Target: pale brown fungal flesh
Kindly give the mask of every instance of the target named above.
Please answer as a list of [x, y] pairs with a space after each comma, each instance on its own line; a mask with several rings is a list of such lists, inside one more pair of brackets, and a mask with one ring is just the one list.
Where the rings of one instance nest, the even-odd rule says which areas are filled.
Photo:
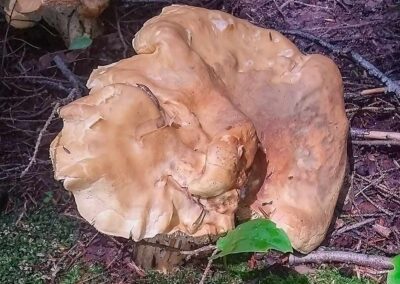
[[80, 213], [100, 231], [137, 240], [148, 237], [180, 231], [192, 236], [221, 233], [234, 227], [234, 215], [239, 205], [248, 206], [259, 215], [266, 214], [287, 232], [295, 248], [303, 252], [309, 252], [321, 243], [327, 231], [344, 177], [346, 162], [346, 143], [348, 123], [345, 117], [341, 76], [335, 64], [328, 58], [318, 55], [304, 55], [286, 38], [276, 31], [260, 28], [222, 12], [184, 6], [171, 6], [164, 9], [161, 15], [148, 21], [135, 37], [134, 47], [138, 55], [95, 70], [88, 81], [91, 94], [61, 109], [65, 127], [52, 144], [51, 153], [57, 179], [64, 180], [64, 186], [74, 194]]

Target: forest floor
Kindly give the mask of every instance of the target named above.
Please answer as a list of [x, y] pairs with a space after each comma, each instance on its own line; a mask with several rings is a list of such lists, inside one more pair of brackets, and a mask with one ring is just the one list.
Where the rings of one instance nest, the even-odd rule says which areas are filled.
[[[54, 118], [42, 137], [38, 150], [36, 162], [23, 178], [19, 177], [33, 155], [38, 136], [55, 104], [65, 98], [71, 85], [52, 61], [57, 54], [83, 83], [96, 66], [110, 64], [134, 53], [130, 42], [141, 25], [167, 5], [166, 1], [146, 1], [134, 4], [130, 1], [121, 1], [109, 8], [102, 16], [106, 30], [87, 50], [71, 51], [66, 49], [62, 40], [55, 31], [43, 23], [26, 30], [17, 30], [8, 27], [2, 15], [0, 19], [0, 44], [2, 48], [0, 80], [0, 283], [198, 283], [207, 262], [205, 258], [194, 265], [189, 263], [170, 276], [150, 272], [143, 276], [132, 261], [133, 247], [130, 241], [101, 235], [78, 215], [73, 198], [54, 179], [48, 152], [49, 145], [63, 125], [60, 119]], [[191, 1], [187, 0], [170, 3], [191, 3], [225, 11], [260, 26], [276, 29], [280, 31], [297, 30], [308, 32], [330, 43], [356, 51], [394, 80], [400, 81], [400, 3], [388, 0], [331, 0], [323, 1], [271, 0]], [[330, 249], [391, 256], [400, 254], [400, 144], [388, 145], [369, 140], [349, 138], [349, 158], [351, 163], [350, 190], [345, 203], [337, 212], [332, 227], [322, 246]], [[400, 132], [400, 102], [393, 93], [380, 93], [364, 96], [361, 91], [384, 86], [349, 58], [340, 54], [333, 53], [316, 43], [300, 37], [288, 35], [304, 53], [322, 53], [333, 59], [340, 68], [344, 82], [346, 109], [352, 128]], [[208, 283], [383, 283], [386, 272], [349, 264], [335, 265], [308, 265], [289, 270], [284, 268], [268, 267], [268, 255], [259, 259], [255, 270], [248, 267], [247, 256], [230, 259], [227, 267], [218, 262], [212, 267]]]

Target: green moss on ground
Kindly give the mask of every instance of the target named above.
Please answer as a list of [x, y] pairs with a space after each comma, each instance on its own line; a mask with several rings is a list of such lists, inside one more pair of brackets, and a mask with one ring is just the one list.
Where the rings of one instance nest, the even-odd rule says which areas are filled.
[[[57, 213], [55, 209], [51, 207], [47, 207], [34, 212], [30, 212], [28, 216], [18, 221], [19, 214], [4, 215], [0, 215], [0, 283], [4, 284], [9, 283], [43, 283], [48, 281], [51, 273], [48, 261], [53, 256], [59, 255], [70, 247], [75, 240], [74, 231], [75, 224], [69, 219]], [[46, 267], [47, 271], [42, 270]]]
[[[77, 240], [77, 224], [69, 218], [59, 214], [55, 208], [49, 205], [48, 199], [43, 201], [48, 202], [47, 207], [28, 212], [28, 216], [24, 217], [16, 224], [20, 214], [18, 211], [8, 215], [0, 215], [0, 284], [17, 283], [49, 283], [56, 264], [63, 269], [58, 273], [56, 283], [66, 284], [85, 283], [112, 283], [112, 280], [104, 268], [96, 264], [90, 265], [78, 262], [66, 269], [61, 258], [72, 246]], [[374, 284], [371, 281], [345, 277], [336, 270], [323, 269], [319, 270], [313, 275], [304, 276], [288, 271], [274, 271], [263, 269], [249, 271], [247, 267], [247, 255], [229, 255], [226, 268], [221, 260], [216, 261], [206, 283], [213, 284], [265, 283], [270, 284], [330, 284], [334, 283], [349, 284]], [[200, 266], [190, 265], [169, 275], [162, 274], [155, 272], [148, 272], [146, 277], [139, 279], [132, 279], [132, 283], [183, 284], [198, 283], [201, 278], [204, 268]]]
[[[339, 271], [335, 269], [322, 268], [318, 270], [314, 274], [304, 275], [299, 274], [292, 270], [285, 268], [263, 269], [249, 270], [247, 263], [248, 255], [242, 254], [227, 256], [226, 267], [221, 259], [217, 260], [213, 265], [211, 272], [206, 281], [207, 284], [240, 284], [244, 283], [261, 284], [351, 284], [373, 284], [375, 282], [364, 279], [358, 279], [354, 277], [349, 277], [341, 275]], [[145, 278], [140, 280], [139, 283], [145, 283], [170, 284], [183, 283], [188, 284], [192, 283], [194, 284], [199, 282], [202, 276], [203, 271], [195, 266], [188, 266], [169, 275], [165, 275], [157, 272], [149, 272]]]
[[[267, 270], [261, 270], [244, 273], [239, 273], [232, 271], [215, 270], [207, 279], [206, 284], [240, 284], [244, 283], [261, 284], [343, 284], [373, 284], [376, 282], [364, 279], [358, 279], [354, 277], [348, 277], [341, 275], [339, 271], [334, 269], [319, 269], [315, 274], [309, 275], [302, 275], [294, 273], [272, 273]], [[202, 273], [194, 268], [186, 268], [177, 271], [169, 275], [165, 275], [157, 272], [149, 272], [147, 276], [139, 281], [138, 283], [148, 284], [152, 283], [163, 284], [178, 284], [176, 283], [194, 284], [200, 281]]]
[[59, 284], [66, 284], [85, 283], [89, 284], [91, 283], [95, 284], [96, 283], [107, 283], [107, 274], [104, 270], [100, 265], [92, 265], [90, 266], [80, 263], [74, 265], [63, 274], [61, 276], [59, 280]]
[[[233, 284], [250, 283], [287, 284], [306, 284], [310, 283], [305, 276], [299, 276], [289, 275], [281, 276], [267, 272], [260, 272], [255, 278], [247, 277], [242, 277], [237, 274], [225, 271], [214, 271], [207, 279], [206, 284]], [[155, 272], [150, 272], [145, 278], [140, 280], [139, 283], [149, 283], [165, 284], [188, 283], [199, 283], [202, 273], [193, 269], [183, 269], [169, 275], [165, 275]]]
[[317, 271], [315, 275], [312, 275], [308, 276], [310, 283], [315, 284], [320, 284], [318, 283], [325, 284], [339, 283], [348, 284], [372, 284], [376, 283], [371, 280], [363, 279], [359, 279], [355, 277], [349, 277], [341, 275], [339, 271], [335, 269], [321, 269]]

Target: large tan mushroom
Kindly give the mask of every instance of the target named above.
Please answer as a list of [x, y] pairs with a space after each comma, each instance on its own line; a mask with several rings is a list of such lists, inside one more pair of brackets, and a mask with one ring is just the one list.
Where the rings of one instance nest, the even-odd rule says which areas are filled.
[[223, 12], [185, 6], [165, 7], [160, 15], [148, 21], [135, 37], [133, 44], [138, 55], [108, 66], [100, 67], [92, 73], [87, 85], [91, 90], [89, 96], [82, 98], [61, 109], [64, 127], [51, 146], [51, 153], [56, 179], [64, 181], [64, 186], [74, 194], [80, 213], [100, 231], [117, 236], [131, 237], [135, 240], [178, 231], [191, 236], [220, 233], [233, 228], [238, 206], [243, 210], [251, 208], [253, 217], [267, 215], [287, 232], [295, 248], [303, 252], [309, 252], [321, 243], [327, 231], [344, 177], [346, 162], [346, 140], [348, 124], [345, 116], [341, 76], [335, 64], [326, 57], [319, 55], [304, 55], [286, 38], [276, 31], [260, 28]]

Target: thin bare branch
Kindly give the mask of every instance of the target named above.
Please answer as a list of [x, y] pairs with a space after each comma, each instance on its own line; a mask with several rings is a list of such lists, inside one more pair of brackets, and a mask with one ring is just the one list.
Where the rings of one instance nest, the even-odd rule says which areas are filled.
[[364, 220], [351, 225], [345, 226], [341, 228], [336, 231], [335, 231], [334, 235], [338, 235], [351, 230], [358, 228], [370, 223], [374, 222], [377, 219], [373, 218], [369, 218], [369, 219]]
[[58, 68], [62, 73], [73, 85], [75, 89], [79, 89], [80, 88], [84, 89], [86, 88], [85, 86], [77, 77], [66, 65], [59, 55], [55, 55], [53, 59], [53, 60]]
[[41, 141], [43, 137], [55, 115], [58, 109], [61, 105], [66, 103], [70, 100], [78, 93], [77, 89], [72, 89], [69, 95], [61, 102], [57, 102], [54, 106], [50, 115], [46, 121], [43, 127], [40, 131], [37, 139], [35, 145], [33, 154], [28, 164], [25, 169], [21, 172], [20, 177], [21, 178], [25, 176], [30, 169], [35, 162], [36, 164], [36, 159], [39, 149]]
[[215, 245], [209, 245], [193, 250], [182, 250], [178, 248], [162, 244], [150, 242], [143, 240], [139, 241], [138, 240], [137, 244], [141, 244], [145, 245], [152, 246], [160, 248], [171, 251], [178, 252], [183, 255], [192, 256], [198, 255], [203, 252], [206, 252], [217, 249]]
[[214, 256], [218, 251], [219, 250], [215, 249], [210, 258], [204, 271], [201, 279], [199, 283], [200, 284], [204, 284], [211, 267], [213, 260], [212, 256]]
[[387, 91], [385, 87], [378, 87], [380, 88], [367, 89], [360, 92], [361, 95], [372, 95], [376, 94], [385, 93]]
[[351, 143], [356, 145], [375, 146], [389, 146], [387, 147], [396, 146], [400, 146], [400, 141], [396, 140], [363, 140], [365, 141], [357, 140], [352, 140]]
[[54, 117], [60, 105], [60, 103], [56, 103], [50, 115], [46, 121], [43, 127], [40, 131], [37, 139], [36, 142], [33, 154], [28, 164], [24, 170], [22, 172], [20, 176], [20, 178], [24, 177], [31, 167], [36, 161], [36, 158], [39, 148], [42, 138], [47, 129]]
[[382, 256], [369, 255], [365, 254], [351, 252], [341, 251], [315, 251], [305, 256], [301, 256], [289, 255], [289, 264], [294, 265], [310, 263], [329, 263], [333, 262], [338, 263], [344, 263], [363, 266], [367, 267], [371, 267], [377, 269], [392, 269], [393, 267], [392, 263], [390, 258]]
[[366, 138], [382, 140], [395, 140], [400, 141], [400, 133], [397, 132], [381, 131], [370, 130], [366, 129], [356, 128], [352, 127], [350, 131], [352, 137], [355, 138]]

